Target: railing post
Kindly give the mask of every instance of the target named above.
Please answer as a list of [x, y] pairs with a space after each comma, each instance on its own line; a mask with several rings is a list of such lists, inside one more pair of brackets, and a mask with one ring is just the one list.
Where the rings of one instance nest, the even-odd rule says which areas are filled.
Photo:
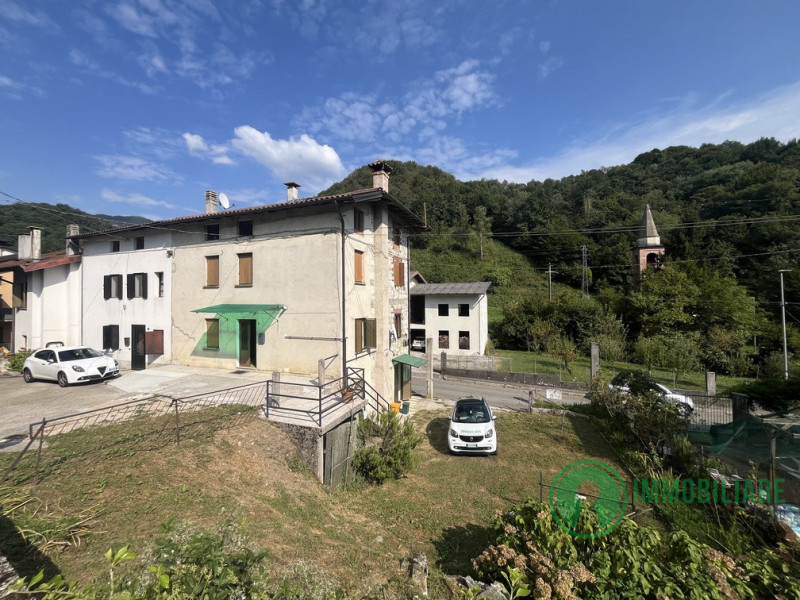
[[265, 404], [265, 414], [267, 419], [269, 419], [270, 392], [270, 385], [271, 381], [267, 379], [266, 383]]
[[175, 412], [176, 434], [176, 441], [178, 446], [180, 446], [180, 432], [179, 411], [178, 400], [173, 398], [172, 402], [175, 408]]
[[318, 388], [318, 407], [319, 413], [318, 417], [319, 423], [318, 423], [321, 428], [322, 426], [322, 388], [321, 384]]
[[40, 463], [42, 449], [43, 443], [44, 431], [46, 424], [46, 419], [43, 417], [41, 426], [38, 431], [39, 441], [37, 453], [36, 466], [36, 481], [38, 485], [40, 479], [39, 475]]

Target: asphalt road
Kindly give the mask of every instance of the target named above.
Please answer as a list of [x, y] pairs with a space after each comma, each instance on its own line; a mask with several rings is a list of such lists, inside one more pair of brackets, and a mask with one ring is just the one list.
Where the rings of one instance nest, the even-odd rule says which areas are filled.
[[[545, 398], [548, 394], [548, 388], [536, 386], [529, 386], [525, 387], [477, 380], [449, 377], [445, 379], [438, 373], [433, 374], [433, 393], [434, 397], [453, 402], [460, 397], [471, 395], [479, 395], [485, 397], [491, 406], [511, 410], [527, 410], [529, 405], [529, 391], [533, 389], [540, 400]], [[555, 393], [551, 389], [549, 403], [560, 406], [568, 404], [588, 403], [584, 392], [558, 389]], [[423, 370], [412, 371], [412, 393], [425, 397], [427, 392], [427, 384]]]

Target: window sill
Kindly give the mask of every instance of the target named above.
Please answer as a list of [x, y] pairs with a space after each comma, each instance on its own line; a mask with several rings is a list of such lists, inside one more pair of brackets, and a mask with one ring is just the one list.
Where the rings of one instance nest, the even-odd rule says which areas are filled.
[[204, 288], [202, 289], [219, 289], [219, 285], [206, 285], [202, 287]]
[[362, 281], [355, 281], [354, 284], [357, 285], [362, 286], [366, 286], [366, 282]]
[[204, 349], [205, 351], [214, 352], [219, 352], [219, 347], [205, 347]]
[[238, 284], [233, 287], [237, 288], [252, 288], [253, 286], [253, 284]]

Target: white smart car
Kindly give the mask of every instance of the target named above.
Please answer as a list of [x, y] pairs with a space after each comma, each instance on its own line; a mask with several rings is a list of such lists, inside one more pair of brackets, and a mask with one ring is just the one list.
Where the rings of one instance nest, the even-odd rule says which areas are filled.
[[496, 418], [484, 398], [475, 396], [461, 398], [457, 401], [449, 424], [448, 441], [448, 447], [451, 453], [472, 453], [497, 454], [497, 436], [494, 422]]
[[25, 381], [29, 383], [37, 379], [56, 381], [62, 387], [81, 382], [113, 378], [119, 375], [119, 365], [117, 360], [110, 356], [88, 347], [76, 346], [63, 346], [41, 349], [36, 351], [25, 360], [22, 373]]

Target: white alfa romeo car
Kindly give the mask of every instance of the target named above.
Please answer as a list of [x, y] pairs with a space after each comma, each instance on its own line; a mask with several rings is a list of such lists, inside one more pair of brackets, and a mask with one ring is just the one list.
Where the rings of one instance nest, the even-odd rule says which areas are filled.
[[24, 361], [22, 373], [25, 381], [29, 383], [38, 379], [56, 381], [62, 388], [75, 383], [113, 378], [119, 375], [119, 365], [117, 360], [110, 356], [88, 347], [74, 346], [64, 346], [37, 350]]
[[497, 436], [495, 426], [495, 417], [484, 398], [475, 396], [461, 398], [457, 401], [450, 421], [448, 437], [448, 447], [451, 453], [472, 453], [497, 454]]

